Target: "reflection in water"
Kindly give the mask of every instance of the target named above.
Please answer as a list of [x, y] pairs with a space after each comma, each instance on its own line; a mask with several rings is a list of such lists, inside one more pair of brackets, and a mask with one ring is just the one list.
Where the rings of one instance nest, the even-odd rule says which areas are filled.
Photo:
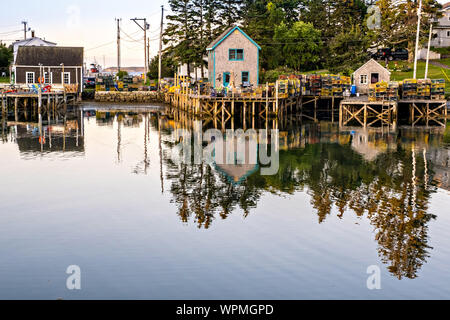
[[[61, 123], [43, 124], [41, 134], [37, 124], [2, 126], [2, 140], [17, 143], [21, 155], [32, 157], [44, 153], [63, 152], [71, 157], [84, 155], [85, 145], [84, 122], [95, 116], [96, 125], [117, 130], [116, 164], [122, 163], [125, 151], [122, 136], [126, 130], [136, 129], [143, 130], [142, 140], [138, 142], [142, 147], [142, 158], [134, 159], [133, 174], [147, 176], [152, 166], [158, 169], [162, 193], [168, 192], [177, 209], [177, 214], [184, 224], [193, 223], [199, 228], [209, 229], [220, 220], [225, 220], [235, 211], [242, 211], [244, 218], [248, 216], [265, 194], [269, 193], [282, 196], [303, 192], [308, 194], [319, 224], [325, 224], [330, 215], [335, 214], [341, 219], [352, 212], [359, 217], [368, 219], [373, 228], [380, 258], [388, 267], [389, 273], [398, 278], [416, 278], [419, 270], [430, 255], [428, 223], [437, 217], [428, 211], [431, 195], [439, 188], [450, 190], [449, 167], [448, 129], [401, 129], [395, 132], [372, 129], [368, 130], [360, 129], [341, 131], [334, 124], [326, 123], [317, 124], [283, 123], [279, 130], [279, 171], [274, 175], [263, 176], [256, 170], [209, 165], [205, 163], [195, 164], [177, 163], [170, 155], [179, 141], [173, 139], [174, 130], [193, 127], [193, 120], [173, 113], [169, 110], [150, 110], [146, 112], [138, 112], [131, 110], [85, 110], [64, 117]], [[150, 163], [150, 149], [151, 131], [157, 132], [157, 140], [159, 163]], [[258, 128], [269, 129], [278, 128], [278, 122], [271, 122], [255, 124]], [[214, 124], [205, 120], [202, 127], [206, 130]]]
[[[207, 165], [178, 165], [165, 158], [168, 171], [167, 178], [171, 183], [171, 192], [182, 222], [193, 221], [200, 228], [209, 228], [216, 216], [224, 219], [239, 206], [246, 217], [265, 191], [282, 195], [306, 190], [311, 197], [311, 204], [315, 208], [319, 223], [324, 223], [335, 207], [340, 219], [350, 210], [361, 218], [366, 213], [373, 227], [380, 257], [392, 274], [398, 278], [415, 278], [419, 269], [429, 256], [428, 233], [428, 222], [437, 217], [427, 212], [429, 200], [437, 185], [448, 189], [448, 180], [433, 180], [435, 167], [444, 164], [444, 170], [448, 173], [449, 149], [442, 148], [443, 130], [419, 130], [403, 129], [398, 132], [365, 131], [361, 129], [353, 131], [340, 132], [337, 127], [328, 125], [305, 125], [300, 129], [285, 132], [285, 146], [296, 145], [291, 150], [288, 146], [280, 154], [280, 169], [276, 175], [266, 177], [255, 172], [238, 186], [229, 180], [223, 172]], [[441, 160], [441, 164], [435, 162], [436, 157]], [[168, 150], [174, 145], [167, 143]]]

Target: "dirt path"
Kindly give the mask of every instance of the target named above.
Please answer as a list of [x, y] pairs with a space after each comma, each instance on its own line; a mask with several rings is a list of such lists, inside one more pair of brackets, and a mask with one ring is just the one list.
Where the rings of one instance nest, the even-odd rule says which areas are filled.
[[429, 63], [430, 61], [430, 64], [434, 65], [434, 66], [449, 70], [450, 70], [450, 67], [446, 65], [436, 61], [431, 61], [430, 59]]

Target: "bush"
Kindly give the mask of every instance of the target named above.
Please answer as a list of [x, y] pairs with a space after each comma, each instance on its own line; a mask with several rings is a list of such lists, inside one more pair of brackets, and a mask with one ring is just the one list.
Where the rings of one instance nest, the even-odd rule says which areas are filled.
[[128, 76], [128, 72], [126, 71], [120, 71], [116, 74], [117, 78], [118, 76], [120, 80], [124, 80], [122, 79], [126, 76]]
[[276, 81], [280, 76], [285, 75], [295, 74], [294, 70], [287, 67], [280, 67], [273, 70], [263, 71], [262, 72], [260, 77], [261, 79], [261, 83], [271, 82], [271, 83]]

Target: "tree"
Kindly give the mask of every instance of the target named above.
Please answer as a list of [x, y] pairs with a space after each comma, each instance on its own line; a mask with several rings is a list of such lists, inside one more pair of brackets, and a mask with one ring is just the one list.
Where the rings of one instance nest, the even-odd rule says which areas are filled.
[[197, 52], [195, 48], [195, 28], [193, 28], [194, 22], [193, 4], [191, 0], [169, 0], [170, 9], [174, 14], [167, 16], [168, 21], [168, 25], [164, 33], [164, 43], [170, 45], [166, 50], [173, 54], [175, 61], [179, 64], [187, 64], [188, 68], [188, 74], [190, 74], [190, 64], [195, 61]]
[[2, 44], [0, 44], [0, 71], [3, 72], [8, 72], [9, 68], [10, 65], [13, 59], [13, 52], [11, 48], [6, 47], [6, 45]]
[[120, 80], [124, 80], [122, 79], [126, 76], [128, 76], [128, 72], [126, 71], [120, 70], [122, 71], [120, 71], [116, 74], [117, 78], [118, 76]]
[[[173, 77], [173, 76], [176, 72], [177, 68], [176, 63], [172, 57], [168, 54], [164, 53], [162, 57], [161, 70], [161, 75], [163, 78], [168, 77]], [[159, 75], [158, 76], [159, 64], [159, 58], [160, 57], [156, 56], [151, 59], [151, 60], [149, 68], [149, 72], [148, 74], [150, 79], [158, 79]]]
[[298, 21], [293, 24], [291, 28], [290, 28], [283, 22], [275, 28], [275, 32], [274, 39], [280, 47], [283, 55], [283, 61], [286, 66], [297, 71], [304, 70], [309, 70], [315, 68], [320, 59], [320, 53], [322, 45], [321, 36], [321, 32], [315, 29], [311, 23], [306, 23], [302, 21]]
[[[409, 52], [409, 60], [411, 63], [414, 57], [417, 23], [418, 17], [417, 13], [418, 9], [418, 1], [407, 0], [402, 2], [391, 0], [380, 0], [376, 2], [381, 14], [380, 27], [371, 31], [374, 42], [374, 46], [391, 47], [397, 47], [408, 48]], [[440, 9], [443, 7], [435, 0], [423, 0], [421, 21], [420, 40], [423, 44], [428, 38], [429, 28], [432, 19], [441, 17]]]
[[347, 75], [349, 75], [359, 66], [366, 61], [368, 56], [367, 53], [370, 43], [368, 36], [364, 32], [361, 27], [355, 25], [352, 29], [345, 32], [342, 32], [337, 35], [330, 41], [328, 46], [329, 54], [327, 58], [327, 66], [330, 71], [335, 72], [341, 72]]

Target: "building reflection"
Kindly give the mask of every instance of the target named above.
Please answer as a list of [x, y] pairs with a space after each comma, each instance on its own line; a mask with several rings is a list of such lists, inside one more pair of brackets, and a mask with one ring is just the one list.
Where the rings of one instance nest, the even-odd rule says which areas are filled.
[[[256, 207], [261, 196], [268, 192], [282, 195], [305, 191], [309, 194], [319, 223], [326, 223], [326, 218], [335, 213], [340, 219], [350, 213], [369, 220], [373, 228], [380, 258], [388, 267], [389, 272], [398, 279], [407, 278], [414, 279], [433, 248], [429, 247], [428, 223], [437, 217], [429, 212], [428, 204], [433, 193], [439, 188], [449, 190], [449, 149], [445, 147], [446, 129], [419, 129], [403, 128], [395, 132], [378, 129], [368, 130], [360, 129], [341, 131], [334, 124], [306, 124], [289, 129], [279, 128], [280, 168], [276, 175], [263, 176], [259, 172], [241, 173], [246, 178], [237, 184], [233, 173], [217, 166], [176, 164], [165, 156], [166, 179], [169, 184], [173, 202], [177, 205], [180, 218], [183, 223], [193, 222], [200, 228], [210, 228], [213, 222], [225, 219], [234, 211], [242, 211], [245, 218]], [[190, 126], [189, 122], [166, 119], [165, 124], [166, 137], [171, 130]], [[165, 141], [164, 145], [167, 152], [175, 145], [176, 141]], [[243, 168], [235, 168], [237, 172]]]
[[[19, 114], [20, 121], [5, 122], [5, 127], [9, 133], [9, 141], [17, 144], [20, 153], [26, 156], [30, 155], [32, 159], [37, 154], [45, 155], [51, 153], [65, 152], [70, 153], [70, 156], [83, 156], [85, 151], [84, 144], [84, 137], [83, 114], [76, 108], [67, 110], [63, 113], [58, 112], [46, 111], [41, 114], [35, 114], [27, 115], [26, 119], [24, 114]], [[25, 120], [30, 117], [30, 121]]]
[[[450, 190], [449, 174], [450, 162], [450, 130], [441, 128], [425, 128], [421, 129], [403, 128], [393, 131], [376, 128], [366, 130], [358, 128], [341, 131], [337, 125], [330, 123], [315, 123], [303, 124], [294, 119], [288, 122], [268, 121], [248, 121], [251, 129], [277, 130], [275, 145], [279, 154], [279, 171], [273, 175], [261, 175], [259, 166], [244, 164], [197, 164], [178, 162], [171, 155], [180, 141], [174, 133], [182, 129], [193, 130], [200, 120], [167, 110], [140, 111], [136, 110], [83, 110], [72, 114], [53, 116], [41, 115], [36, 123], [2, 125], [2, 139], [9, 139], [17, 143], [21, 153], [38, 153], [70, 151], [76, 154], [84, 154], [84, 123], [93, 119], [97, 126], [109, 126], [118, 132], [113, 134], [117, 141], [117, 163], [123, 162], [122, 134], [127, 130], [137, 128], [142, 135], [136, 143], [142, 144], [142, 155], [133, 158], [131, 174], [148, 175], [151, 165], [159, 169], [162, 193], [168, 193], [182, 223], [195, 225], [201, 229], [206, 229], [238, 212], [246, 217], [256, 208], [261, 198], [268, 193], [284, 196], [306, 191], [308, 195], [319, 224], [324, 224], [332, 214], [342, 219], [347, 215], [355, 215], [361, 219], [368, 219], [373, 229], [379, 257], [392, 275], [398, 278], [416, 278], [420, 269], [426, 262], [432, 249], [429, 244], [428, 224], [437, 217], [428, 209], [431, 197], [439, 188]], [[201, 120], [202, 128], [222, 130], [239, 128], [243, 124], [231, 122], [224, 123], [208, 120]], [[271, 136], [266, 140], [258, 140], [258, 149], [271, 146], [275, 139]], [[153, 147], [158, 159], [158, 163], [150, 163], [150, 152]]]

